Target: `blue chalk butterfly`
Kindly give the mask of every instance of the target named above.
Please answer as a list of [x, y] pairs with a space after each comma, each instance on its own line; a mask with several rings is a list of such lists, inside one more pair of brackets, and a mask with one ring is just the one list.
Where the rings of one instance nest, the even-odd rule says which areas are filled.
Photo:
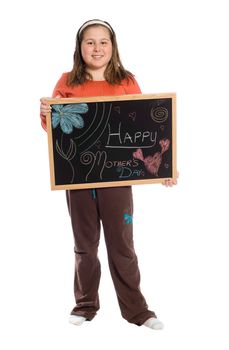
[[69, 134], [73, 132], [73, 127], [80, 129], [84, 127], [84, 121], [81, 115], [79, 114], [84, 114], [88, 112], [88, 105], [84, 103], [79, 103], [81, 104], [71, 104], [61, 105], [63, 104], [56, 105], [52, 105], [52, 126], [54, 130], [60, 123], [60, 128], [65, 134]]

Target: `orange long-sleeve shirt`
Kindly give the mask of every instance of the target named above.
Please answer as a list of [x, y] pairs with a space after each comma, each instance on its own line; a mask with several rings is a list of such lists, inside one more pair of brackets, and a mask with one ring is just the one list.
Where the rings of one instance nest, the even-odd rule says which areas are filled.
[[[58, 81], [54, 89], [52, 97], [54, 98], [58, 96], [65, 98], [82, 97], [108, 96], [114, 96], [130, 94], [140, 94], [141, 92], [139, 85], [135, 79], [131, 80], [123, 80], [120, 85], [110, 85], [106, 80], [101, 81], [97, 81], [87, 80], [84, 84], [71, 87], [67, 86], [67, 79], [68, 73], [64, 73]], [[46, 118], [41, 115], [41, 122], [42, 126], [46, 131]]]

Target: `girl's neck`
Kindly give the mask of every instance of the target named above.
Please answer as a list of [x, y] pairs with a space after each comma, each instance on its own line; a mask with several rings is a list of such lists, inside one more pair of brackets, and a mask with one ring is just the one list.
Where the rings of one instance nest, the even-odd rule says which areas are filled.
[[104, 81], [105, 79], [104, 74], [104, 70], [88, 70], [88, 73], [92, 76], [92, 80], [95, 81]]

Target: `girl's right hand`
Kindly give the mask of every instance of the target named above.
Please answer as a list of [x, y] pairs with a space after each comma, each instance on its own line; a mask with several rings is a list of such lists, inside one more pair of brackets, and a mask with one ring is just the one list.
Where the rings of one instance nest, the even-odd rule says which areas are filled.
[[42, 97], [40, 100], [40, 114], [44, 117], [46, 117], [48, 114], [49, 113], [51, 112], [51, 108], [48, 102], [47, 97]]
[[[40, 100], [40, 112], [41, 124], [45, 131], [46, 130], [47, 130], [46, 122], [46, 118], [47, 116], [51, 111], [51, 107], [48, 101], [48, 98], [46, 97], [42, 97]], [[62, 97], [58, 95], [54, 98], [59, 98]]]

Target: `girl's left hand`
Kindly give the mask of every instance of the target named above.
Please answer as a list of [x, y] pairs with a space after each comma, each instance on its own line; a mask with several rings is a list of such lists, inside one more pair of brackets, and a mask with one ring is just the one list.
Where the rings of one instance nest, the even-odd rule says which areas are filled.
[[177, 180], [179, 176], [179, 172], [177, 172], [177, 175], [176, 179], [169, 179], [163, 180], [165, 181], [161, 184], [167, 187], [172, 187], [172, 186], [177, 184]]

